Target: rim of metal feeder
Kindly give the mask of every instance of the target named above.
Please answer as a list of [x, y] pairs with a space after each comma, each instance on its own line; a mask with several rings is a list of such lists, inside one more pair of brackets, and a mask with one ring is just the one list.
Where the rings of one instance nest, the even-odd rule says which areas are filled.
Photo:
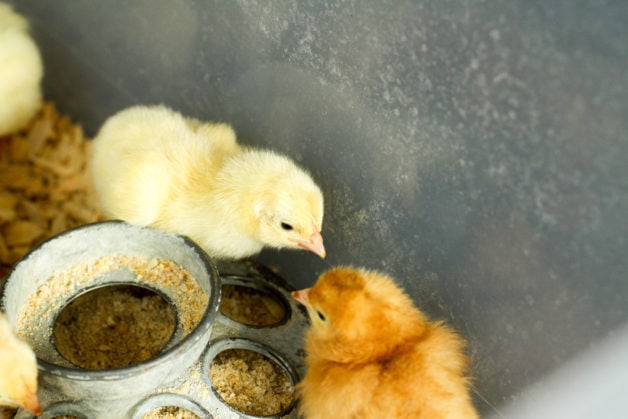
[[[219, 310], [221, 287], [218, 271], [214, 262], [194, 241], [184, 236], [153, 229], [161, 233], [176, 236], [182, 239], [185, 245], [189, 247], [196, 253], [209, 276], [210, 288], [208, 294], [208, 302], [202, 317], [198, 324], [185, 336], [177, 343], [168, 349], [147, 360], [129, 366], [100, 370], [88, 370], [77, 367], [63, 366], [54, 364], [37, 357], [38, 368], [52, 375], [58, 376], [81, 381], [115, 381], [132, 377], [145, 370], [157, 366], [167, 360], [179, 357], [181, 352], [190, 347], [210, 330]], [[23, 256], [13, 267], [9, 273], [9, 278], [19, 264], [42, 247], [53, 240], [76, 231], [91, 228], [99, 225], [116, 224], [130, 226], [141, 229], [150, 228], [133, 225], [121, 220], [106, 220], [82, 225], [66, 230], [40, 243]]]

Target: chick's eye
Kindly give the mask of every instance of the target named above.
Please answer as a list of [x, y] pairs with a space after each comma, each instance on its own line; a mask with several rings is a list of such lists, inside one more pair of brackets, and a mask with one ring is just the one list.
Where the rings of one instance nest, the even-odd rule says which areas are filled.
[[292, 225], [289, 224], [284, 222], [281, 222], [281, 227], [285, 230], [289, 231], [293, 229]]
[[326, 321], [326, 317], [325, 316], [322, 312], [318, 311], [316, 311], [316, 312], [318, 316], [321, 321]]

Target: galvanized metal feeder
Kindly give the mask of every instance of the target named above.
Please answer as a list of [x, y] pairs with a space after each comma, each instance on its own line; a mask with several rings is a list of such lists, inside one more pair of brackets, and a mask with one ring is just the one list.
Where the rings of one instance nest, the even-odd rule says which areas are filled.
[[[119, 222], [100, 222], [67, 231], [43, 243], [29, 253], [17, 264], [8, 277], [2, 298], [2, 306], [10, 322], [35, 350], [39, 367], [39, 397], [45, 419], [68, 415], [83, 418], [141, 418], [154, 409], [163, 406], [178, 406], [203, 417], [232, 418], [253, 417], [227, 404], [214, 389], [209, 374], [209, 367], [214, 357], [224, 350], [235, 348], [245, 349], [260, 353], [280, 367], [294, 385], [304, 373], [301, 339], [308, 318], [290, 297], [288, 284], [269, 270], [249, 262], [222, 262], [219, 269], [197, 245], [183, 237]], [[64, 358], [55, 345], [52, 333], [54, 323], [61, 311], [77, 297], [93, 289], [120, 284], [140, 286], [154, 291], [171, 304], [176, 316], [174, 332], [164, 349], [150, 359], [125, 367], [96, 370], [77, 367]], [[286, 313], [283, 319], [268, 326], [251, 326], [232, 319], [219, 312], [221, 289], [224, 283], [257, 289], [275, 297]], [[137, 260], [146, 260], [149, 268], [154, 260], [172, 262], [190, 274], [194, 281], [194, 296], [182, 288], [146, 274], [142, 267], [133, 265]], [[294, 399], [289, 406], [270, 417], [296, 417]], [[202, 310], [197, 324], [190, 324], [188, 310]], [[30, 413], [19, 409], [16, 418], [31, 418]], [[30, 321], [23, 319], [34, 313], [36, 318]]]

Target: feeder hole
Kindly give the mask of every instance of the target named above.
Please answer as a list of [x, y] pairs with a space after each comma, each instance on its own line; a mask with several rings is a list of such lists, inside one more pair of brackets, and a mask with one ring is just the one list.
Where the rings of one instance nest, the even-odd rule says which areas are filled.
[[176, 321], [174, 309], [161, 295], [147, 288], [130, 285], [112, 285], [98, 288], [79, 296], [66, 305], [59, 314], [53, 326], [53, 342], [59, 353], [73, 365], [86, 369], [104, 369], [126, 367], [150, 359], [159, 353], [168, 343], [174, 332]]
[[248, 415], [261, 416], [277, 415], [285, 411], [292, 403], [294, 396], [294, 384], [286, 371], [274, 361], [261, 353], [246, 349], [227, 349], [217, 354], [210, 363], [209, 370], [212, 388], [224, 402], [233, 408]]
[[287, 316], [285, 304], [279, 298], [270, 292], [251, 287], [232, 284], [224, 284], [222, 287], [222, 297], [220, 307], [220, 312], [225, 316], [240, 323], [251, 326], [271, 326], [280, 323]]
[[162, 406], [152, 410], [143, 416], [142, 415], [142, 419], [170, 419], [174, 418], [179, 419], [201, 419], [198, 415], [191, 411], [182, 407], [178, 406]]

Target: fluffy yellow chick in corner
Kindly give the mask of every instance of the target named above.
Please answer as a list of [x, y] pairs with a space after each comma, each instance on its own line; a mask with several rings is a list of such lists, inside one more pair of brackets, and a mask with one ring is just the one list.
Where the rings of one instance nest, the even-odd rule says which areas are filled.
[[29, 346], [14, 335], [10, 326], [4, 315], [0, 312], [0, 405], [23, 408], [38, 416], [42, 413], [36, 394], [37, 388], [37, 364], [35, 355]]
[[465, 375], [468, 360], [463, 353], [463, 340], [441, 322], [431, 322], [413, 304], [410, 298], [388, 277], [376, 272], [339, 266], [321, 275], [312, 288], [293, 292], [293, 297], [306, 307], [311, 321], [311, 326], [306, 335], [306, 375], [297, 387], [300, 399], [300, 411], [307, 419], [328, 418], [386, 418], [461, 419], [479, 417], [469, 397]]
[[0, 3], [0, 137], [17, 131], [24, 126], [34, 115], [41, 106], [42, 97], [40, 84], [43, 73], [42, 62], [38, 48], [29, 35], [27, 21], [21, 16], [13, 11], [10, 5]]
[[287, 158], [273, 152], [242, 147], [237, 144], [235, 133], [229, 125], [218, 123], [206, 123], [185, 117], [163, 106], [138, 106], [121, 111], [108, 119], [93, 140], [91, 163], [92, 177], [104, 216], [123, 220], [137, 225], [150, 226], [189, 237], [197, 243], [212, 257], [238, 259], [258, 253], [263, 247], [308, 249], [323, 258], [325, 253], [321, 231], [323, 216], [323, 195], [308, 173]]

